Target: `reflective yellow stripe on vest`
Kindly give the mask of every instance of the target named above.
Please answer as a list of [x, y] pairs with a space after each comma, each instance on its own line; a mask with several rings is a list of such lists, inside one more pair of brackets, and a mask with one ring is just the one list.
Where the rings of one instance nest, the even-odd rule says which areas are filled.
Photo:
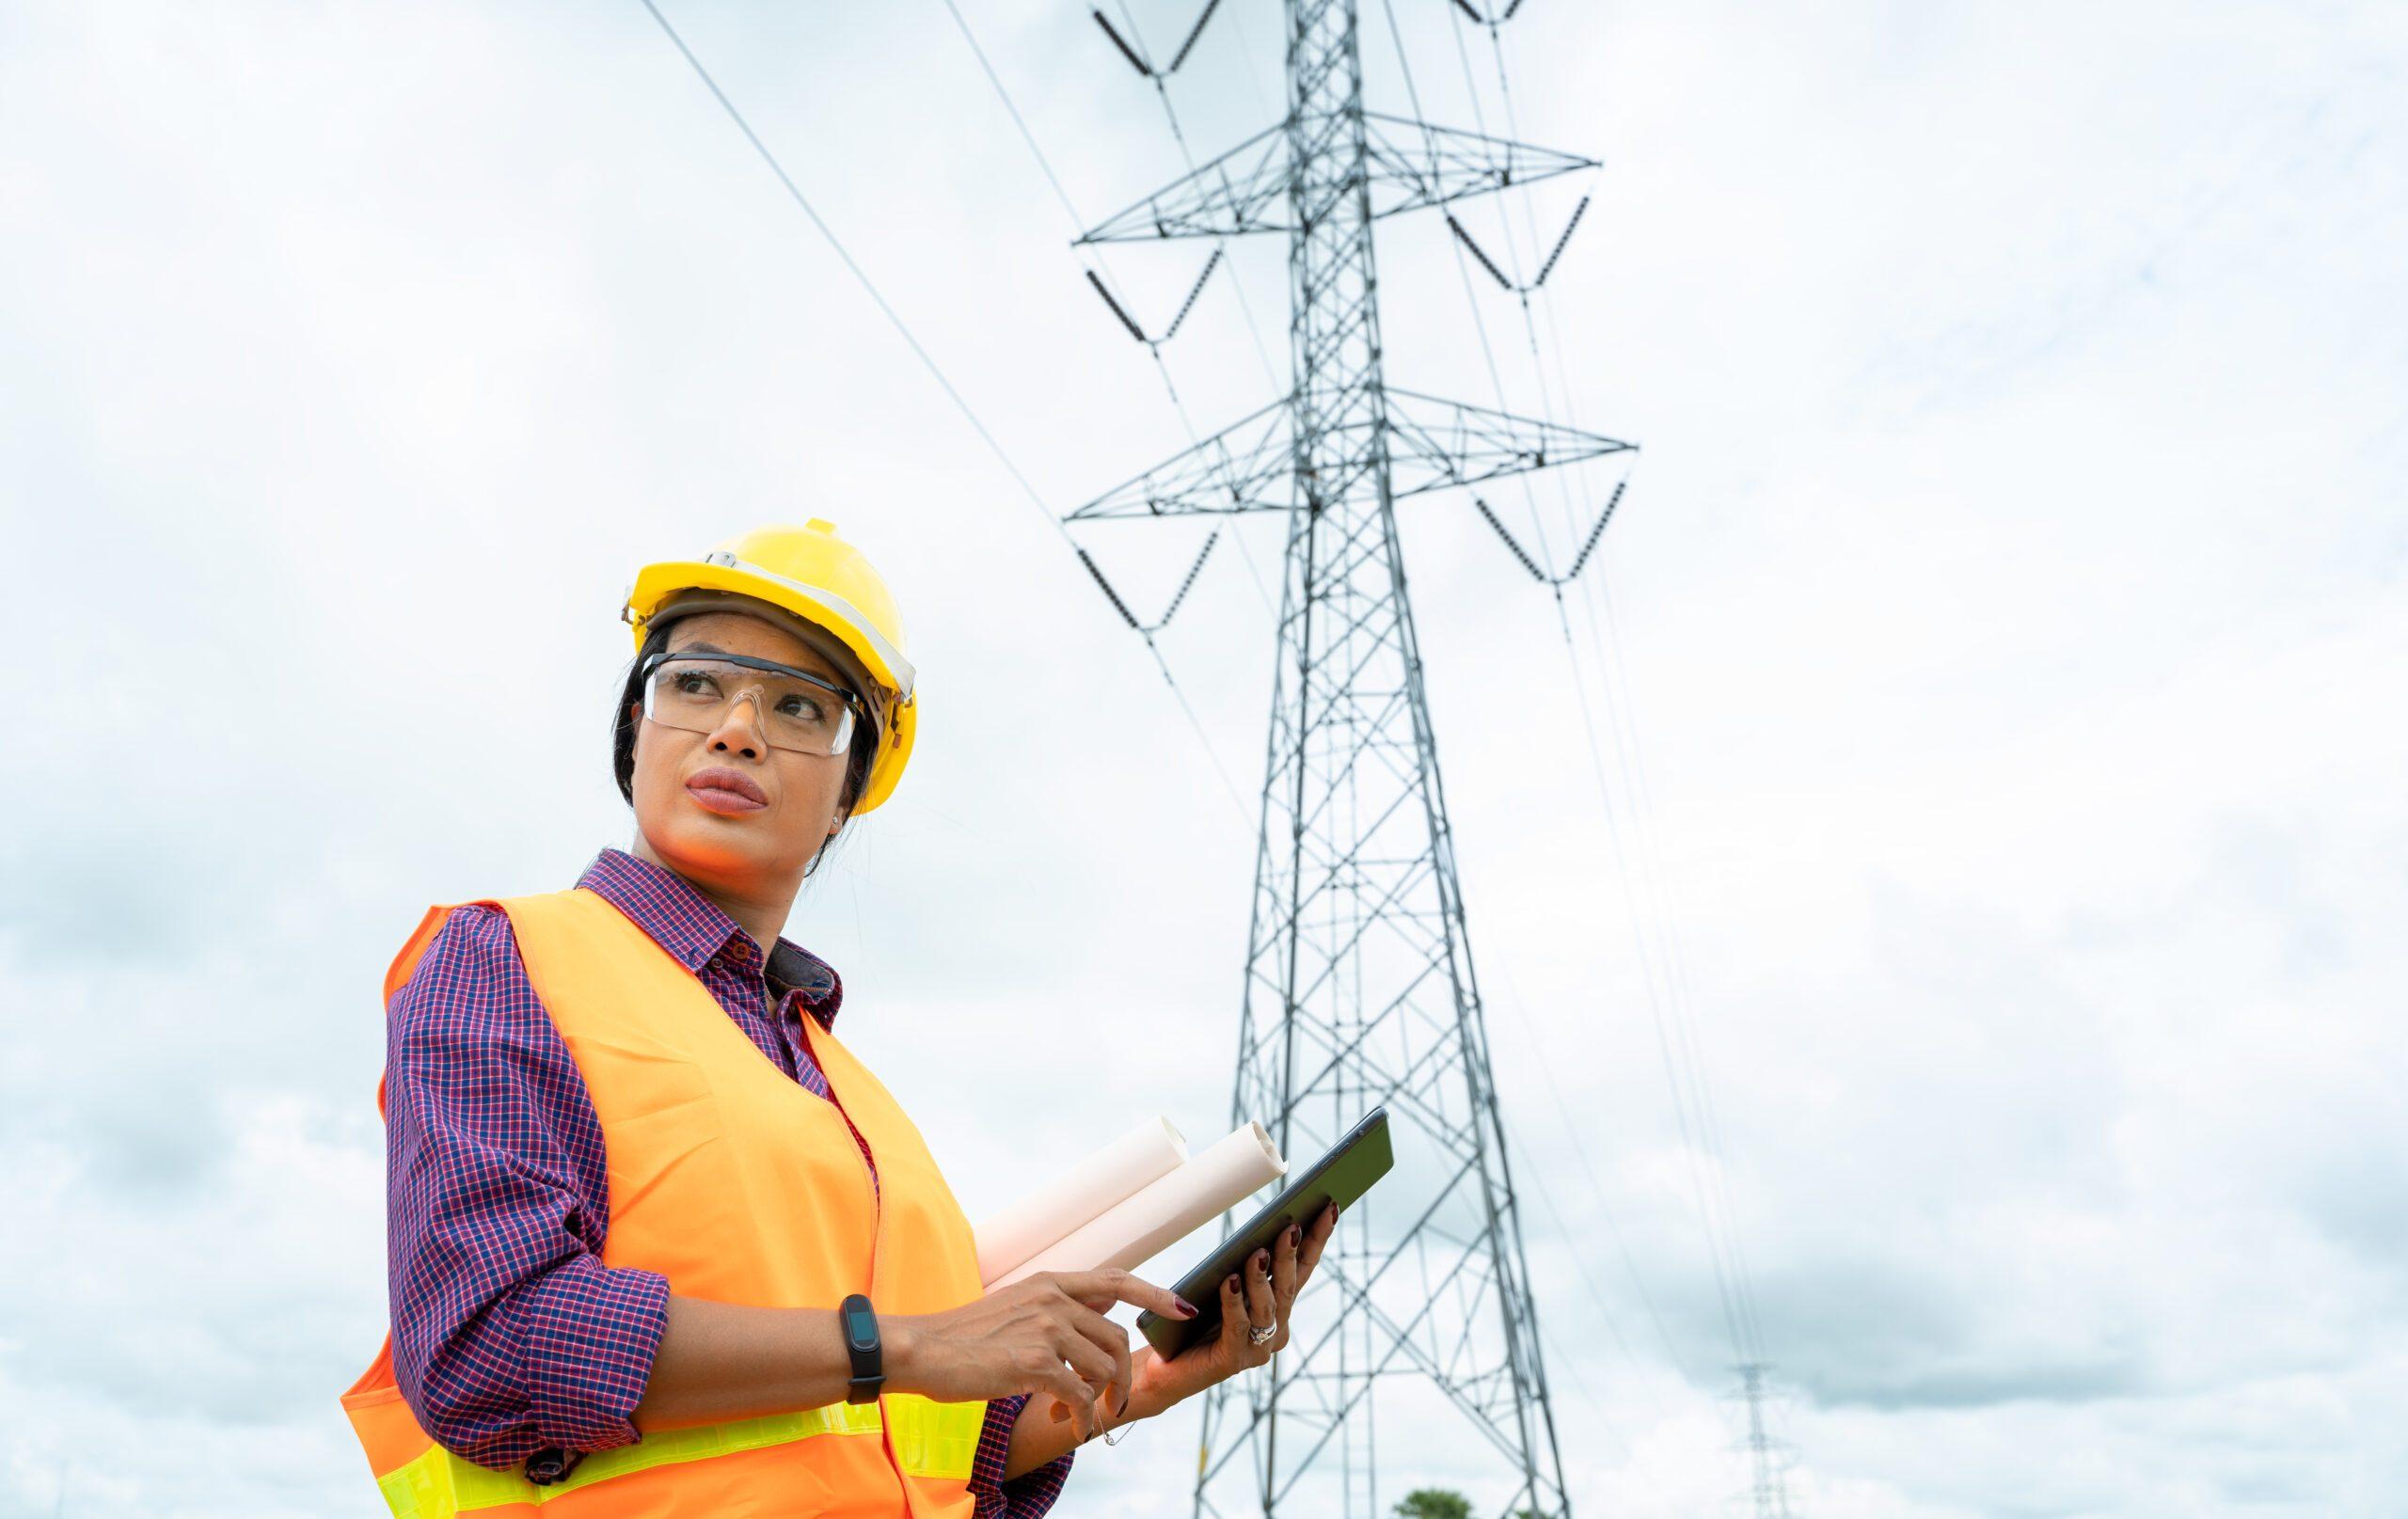
[[[468, 1462], [438, 1444], [377, 1480], [395, 1519], [451, 1519], [455, 1514], [512, 1505], [533, 1506], [626, 1473], [763, 1448], [816, 1436], [878, 1436], [881, 1427], [879, 1403], [833, 1405], [753, 1419], [657, 1432], [633, 1444], [590, 1454], [562, 1482], [538, 1487], [514, 1470], [496, 1470]], [[911, 1394], [891, 1394], [884, 1400], [892, 1412], [892, 1436], [898, 1463], [910, 1475], [965, 1480], [971, 1473], [988, 1405], [983, 1401], [941, 1403]]]

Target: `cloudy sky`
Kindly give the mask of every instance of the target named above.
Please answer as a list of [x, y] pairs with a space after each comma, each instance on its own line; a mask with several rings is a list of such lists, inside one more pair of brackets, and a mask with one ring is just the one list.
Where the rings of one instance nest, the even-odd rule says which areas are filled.
[[[2408, 1479], [2408, 24], [2388, 5], [1582, 5], [1533, 0], [1502, 34], [1519, 134], [1606, 163], [1466, 222], [1502, 254], [1595, 198], [1535, 323], [1573, 417], [1644, 448], [1568, 625], [1460, 498], [1410, 501], [1402, 528], [1516, 1165], [1546, 1200], [1525, 1222], [1577, 1512], [1727, 1513], [1744, 1487], [1729, 1342], [1656, 1027], [1649, 965], [1681, 970], [1802, 1515], [2390, 1515]], [[1057, 199], [943, 6], [664, 5], [1043, 499], [1019, 491], [637, 5], [99, 5], [0, 3], [0, 550], [14, 611], [0, 923], [0, 1516], [370, 1515], [376, 1504], [334, 1399], [375, 1350], [384, 1317], [379, 978], [426, 903], [558, 888], [631, 828], [605, 757], [631, 571], [763, 521], [827, 515], [871, 552], [903, 597], [928, 710], [911, 776], [799, 903], [788, 931], [846, 974], [848, 1036], [915, 1112], [974, 1214], [1008, 1197], [1014, 1173], [1154, 1111], [1201, 1134], [1225, 1112], [1252, 859], [1247, 808], [1262, 747], [1277, 524], [1214, 556], [1164, 642], [1210, 748], [1046, 522], [1186, 442], [1159, 375], [1086, 289]], [[1075, 4], [959, 0], [1082, 217], [1097, 221], [1181, 171], [1162, 107]], [[1385, 224], [1379, 245], [1390, 378], [1412, 388], [1538, 408], [1521, 314], [1426, 217]], [[1282, 249], [1242, 245], [1164, 355], [1197, 426], [1233, 420], [1284, 383]], [[1233, 144], [1277, 110], [1280, 23], [1269, 0], [1228, 0], [1170, 92], [1198, 153]], [[1150, 1516], [1183, 1505], [1195, 1428], [1186, 1410], [1083, 1458], [1064, 1512]], [[1493, 55], [1435, 0], [1394, 7], [1425, 113], [1504, 130]], [[1142, 608], [1166, 598], [1204, 530], [1169, 522], [1085, 535]], [[1116, 248], [1108, 271], [1146, 316], [1177, 307], [1202, 248]], [[1621, 466], [1497, 504], [1557, 536], [1623, 475]], [[1372, 103], [1408, 109], [1386, 11], [1363, 18]], [[1164, 52], [1196, 7], [1129, 0], [1137, 28]], [[1442, 1453], [1398, 1462], [1395, 1481], [1463, 1479]]]

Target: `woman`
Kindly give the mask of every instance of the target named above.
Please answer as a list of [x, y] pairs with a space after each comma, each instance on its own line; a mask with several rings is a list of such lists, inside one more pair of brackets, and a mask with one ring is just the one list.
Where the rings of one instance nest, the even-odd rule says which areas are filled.
[[614, 719], [614, 772], [636, 817], [632, 850], [604, 849], [571, 891], [431, 909], [388, 973], [388, 1060], [379, 1097], [388, 1121], [391, 1328], [383, 1353], [342, 1400], [394, 1514], [581, 1515], [1038, 1517], [1059, 1491], [1074, 1447], [1271, 1358], [1336, 1222], [1333, 1209], [1220, 1285], [1221, 1333], [1172, 1360], [1139, 1349], [1103, 1314], [1119, 1303], [1189, 1318], [1195, 1307], [1126, 1272], [1048, 1273], [982, 1294], [969, 1225], [911, 1119], [832, 1032], [842, 990], [834, 969], [779, 935], [800, 884], [848, 821], [890, 796], [913, 745], [917, 697], [892, 594], [860, 553], [816, 521], [748, 532], [703, 558], [642, 570], [623, 610], [639, 648]]

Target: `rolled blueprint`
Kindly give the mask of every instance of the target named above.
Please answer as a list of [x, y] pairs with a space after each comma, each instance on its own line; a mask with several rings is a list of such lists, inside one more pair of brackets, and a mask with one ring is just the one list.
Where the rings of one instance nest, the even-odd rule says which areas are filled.
[[1078, 1271], [1137, 1266], [1285, 1173], [1286, 1165], [1259, 1123], [1250, 1122], [988, 1285], [998, 1288], [1040, 1271]]
[[991, 1287], [1006, 1274], [1177, 1168], [1188, 1158], [1184, 1139], [1166, 1118], [1155, 1117], [1128, 1131], [1048, 1184], [974, 1226], [980, 1281]]

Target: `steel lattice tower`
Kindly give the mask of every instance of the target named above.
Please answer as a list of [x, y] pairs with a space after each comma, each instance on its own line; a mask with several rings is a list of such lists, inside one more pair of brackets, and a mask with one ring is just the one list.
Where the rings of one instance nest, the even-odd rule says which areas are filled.
[[1394, 508], [1402, 498], [1627, 449], [1610, 438], [1386, 387], [1383, 374], [1373, 222], [1592, 166], [1591, 161], [1365, 110], [1355, 0], [1286, 0], [1287, 119], [1085, 235], [1083, 244], [1283, 231], [1289, 238], [1291, 394], [1070, 514], [1069, 521], [1266, 511], [1287, 515], [1283, 586], [1232, 1115], [1264, 1120], [1288, 1156], [1317, 1155], [1374, 1104], [1389, 1108], [1397, 1171], [1345, 1216], [1299, 1311], [1295, 1338], [1264, 1372], [1231, 1380], [1207, 1395], [1195, 1497], [1196, 1513], [1383, 1516], [1418, 1470], [1471, 1490], [1477, 1511], [1560, 1517], [1569, 1511], [1417, 641]]
[[1751, 1493], [1755, 1519], [1791, 1519], [1785, 1479], [1781, 1463], [1782, 1448], [1767, 1432], [1764, 1416], [1766, 1365], [1751, 1362], [1735, 1367], [1742, 1382], [1742, 1395], [1748, 1406], [1748, 1448], [1750, 1457]]

